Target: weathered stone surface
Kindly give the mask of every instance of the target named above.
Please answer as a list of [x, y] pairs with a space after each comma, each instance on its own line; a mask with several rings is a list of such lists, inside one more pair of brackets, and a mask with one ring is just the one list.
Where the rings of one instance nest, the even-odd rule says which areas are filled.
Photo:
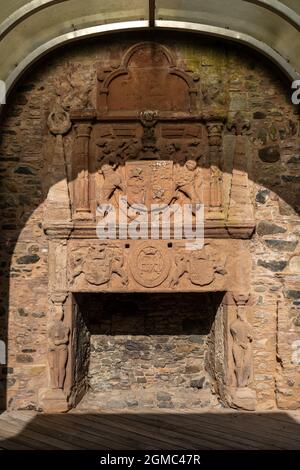
[[288, 160], [287, 164], [288, 163], [289, 164], [300, 164], [300, 155], [296, 155], [292, 157]]
[[31, 355], [27, 354], [17, 354], [16, 357], [16, 361], [20, 363], [32, 363], [33, 361], [33, 357]]
[[160, 392], [158, 393], [157, 394], [157, 399], [161, 401], [170, 401], [172, 397], [171, 396], [170, 394], [165, 392], [163, 393], [164, 392]]
[[258, 191], [256, 195], [256, 202], [263, 204], [265, 204], [269, 197], [270, 193], [270, 191], [266, 189], [262, 189]]
[[37, 255], [35, 254], [33, 255], [25, 255], [21, 257], [20, 257], [16, 260], [17, 264], [32, 264], [37, 263], [40, 259], [41, 258]]
[[281, 178], [284, 183], [300, 183], [300, 176], [298, 175], [282, 175], [282, 177]]
[[33, 312], [32, 315], [32, 317], [37, 318], [41, 318], [46, 317], [46, 313], [44, 312]]
[[27, 175], [35, 175], [36, 173], [32, 168], [28, 167], [26, 167], [20, 166], [14, 170], [14, 173], [18, 174]]
[[263, 267], [273, 272], [278, 272], [283, 271], [286, 267], [288, 263], [285, 261], [278, 261], [274, 260], [266, 261], [258, 259], [258, 265]]
[[289, 271], [295, 273], [299, 273], [300, 271], [300, 256], [298, 255], [291, 257], [291, 258], [289, 262]]
[[191, 387], [199, 389], [202, 389], [204, 385], [205, 381], [205, 377], [201, 377], [200, 379], [195, 379], [191, 380], [191, 384], [190, 382]]
[[286, 252], [293, 252], [298, 244], [298, 241], [291, 241], [279, 240], [271, 239], [269, 240], [265, 240], [265, 244], [270, 248], [275, 251]]
[[286, 231], [287, 230], [283, 227], [268, 221], [264, 220], [265, 221], [260, 221], [257, 226], [256, 232], [261, 236], [280, 233], [285, 233]]
[[284, 292], [287, 298], [292, 299], [296, 299], [294, 300], [300, 299], [300, 290], [288, 290], [284, 291]]
[[257, 111], [253, 113], [253, 119], [264, 119], [266, 118], [266, 114], [264, 112], [260, 111]]
[[280, 150], [278, 146], [267, 146], [269, 147], [265, 147], [259, 150], [259, 158], [264, 162], [268, 163], [272, 163], [276, 162], [280, 160]]
[[21, 317], [26, 317], [28, 316], [28, 312], [24, 309], [22, 308], [18, 308], [18, 312]]

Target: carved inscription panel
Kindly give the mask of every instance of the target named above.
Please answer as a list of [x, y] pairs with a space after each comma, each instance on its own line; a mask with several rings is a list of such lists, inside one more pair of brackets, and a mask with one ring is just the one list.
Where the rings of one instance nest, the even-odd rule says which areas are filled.
[[188, 113], [196, 107], [196, 98], [198, 91], [199, 76], [195, 74], [190, 74], [181, 69], [177, 68], [176, 60], [170, 50], [162, 45], [152, 42], [139, 43], [128, 49], [121, 59], [120, 63], [110, 64], [106, 67], [100, 65], [98, 71], [98, 107], [101, 113], [119, 114], [125, 111], [135, 113], [137, 109], [145, 109], [149, 108], [165, 111]]

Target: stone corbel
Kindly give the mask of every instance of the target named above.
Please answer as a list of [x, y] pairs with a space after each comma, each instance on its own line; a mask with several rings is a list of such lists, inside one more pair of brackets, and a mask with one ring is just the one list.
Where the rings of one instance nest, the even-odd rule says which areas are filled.
[[248, 309], [251, 302], [249, 293], [245, 292], [228, 292], [223, 300], [224, 316], [224, 322], [223, 326], [224, 336], [224, 366], [223, 383], [218, 385], [222, 401], [229, 406], [233, 408], [251, 411], [256, 409], [256, 392], [251, 387], [253, 380], [253, 361], [252, 340], [251, 326], [247, 319]]
[[89, 197], [89, 144], [92, 125], [88, 122], [80, 122], [74, 126], [76, 135], [75, 148], [75, 152], [73, 164], [73, 175], [74, 181], [73, 185], [74, 219], [85, 220], [92, 218]]

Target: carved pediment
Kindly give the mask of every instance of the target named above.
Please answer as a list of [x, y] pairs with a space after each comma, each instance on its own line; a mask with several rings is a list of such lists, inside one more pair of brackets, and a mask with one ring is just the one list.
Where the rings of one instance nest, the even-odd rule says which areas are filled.
[[144, 42], [133, 46], [124, 55], [120, 65], [113, 67], [99, 68], [98, 73], [99, 86], [97, 107], [100, 114], [118, 114], [135, 115], [142, 109], [156, 109], [162, 112], [178, 112], [182, 114], [196, 111], [196, 97], [198, 93], [196, 83], [199, 79], [197, 75], [192, 75], [177, 67], [175, 57], [166, 47], [156, 43]]

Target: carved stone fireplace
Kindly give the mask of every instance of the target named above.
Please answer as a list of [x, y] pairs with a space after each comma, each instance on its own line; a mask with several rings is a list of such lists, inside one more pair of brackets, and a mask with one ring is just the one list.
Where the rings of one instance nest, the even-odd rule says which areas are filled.
[[159, 407], [163, 408], [184, 407], [206, 407], [217, 403], [212, 378], [214, 366], [214, 347], [215, 343], [214, 328], [217, 315], [221, 315], [221, 303], [225, 293], [175, 293], [134, 293], [74, 294], [77, 322], [77, 339], [81, 361], [83, 387], [87, 392], [78, 406], [82, 409], [141, 407]]
[[[117, 64], [100, 64], [97, 69], [97, 77], [78, 108], [70, 111], [60, 95], [48, 118], [49, 132], [55, 137], [53, 169], [65, 176], [49, 190], [43, 227], [49, 239], [49, 294], [53, 315], [48, 330], [49, 388], [40, 391], [40, 405], [46, 411], [65, 411], [82, 401], [81, 406], [91, 407], [113, 406], [114, 391], [119, 406], [212, 406], [219, 402], [238, 408], [255, 409], [256, 397], [252, 385], [252, 336], [247, 317], [251, 308], [250, 283], [251, 260], [249, 242], [254, 230], [253, 209], [251, 205], [246, 161], [248, 121], [239, 113], [229, 115], [226, 90], [221, 87], [213, 92], [203, 87], [199, 75], [181, 63], [171, 50], [156, 42], [137, 43], [126, 50]], [[144, 240], [133, 240], [122, 231], [122, 223], [135, 220], [134, 203], [149, 207], [154, 203], [166, 206], [202, 203], [205, 208], [205, 246], [192, 249], [188, 239], [151, 240], [149, 232]], [[99, 240], [95, 227], [104, 214], [96, 210], [99, 203], [119, 210], [120, 196], [127, 196], [126, 213], [117, 217], [116, 240]], [[231, 133], [232, 151], [228, 160], [223, 157], [223, 137], [225, 131]], [[66, 148], [71, 156], [71, 165], [66, 165]], [[151, 365], [147, 367], [146, 357], [151, 357]]]

